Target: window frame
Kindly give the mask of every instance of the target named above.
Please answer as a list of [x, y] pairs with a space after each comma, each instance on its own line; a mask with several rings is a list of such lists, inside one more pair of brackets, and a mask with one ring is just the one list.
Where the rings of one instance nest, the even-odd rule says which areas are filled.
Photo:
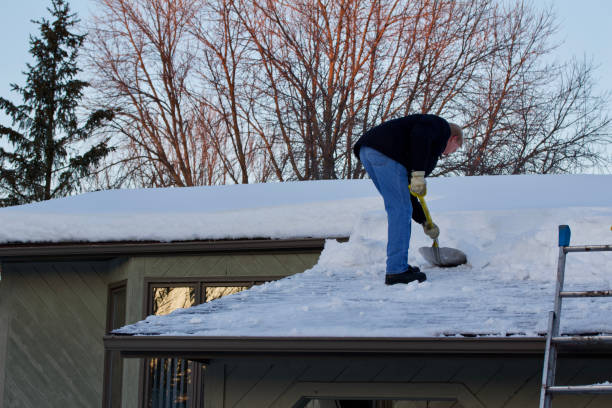
[[195, 286], [198, 290], [196, 294], [196, 305], [204, 303], [201, 298], [202, 287], [209, 286], [219, 287], [226, 286], [247, 286], [251, 287], [256, 285], [278, 280], [287, 277], [286, 275], [276, 276], [232, 276], [204, 277], [144, 277], [144, 283], [145, 293], [143, 297], [143, 319], [151, 315], [153, 310], [152, 301], [152, 290], [154, 286], [173, 287], [181, 287], [191, 285]]
[[[113, 300], [115, 292], [122, 289], [125, 291], [125, 298], [126, 306], [125, 315], [122, 317], [125, 323], [127, 320], [127, 291], [128, 279], [123, 280], [107, 284], [107, 298], [106, 311], [105, 334], [109, 334], [113, 329], [114, 305]], [[116, 351], [112, 352], [105, 349], [104, 355], [103, 382], [103, 403], [102, 405], [104, 408], [112, 406], [112, 392], [111, 388], [112, 384], [111, 372], [112, 356], [113, 353], [119, 353]], [[120, 394], [122, 394], [123, 373], [121, 373], [121, 377]], [[123, 364], [121, 364], [121, 370], [123, 370]]]

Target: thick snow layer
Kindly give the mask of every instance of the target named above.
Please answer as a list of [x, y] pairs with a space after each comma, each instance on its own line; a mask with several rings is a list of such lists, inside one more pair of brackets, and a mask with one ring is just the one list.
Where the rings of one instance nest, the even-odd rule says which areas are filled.
[[[335, 200], [327, 202], [312, 200], [305, 204], [294, 203], [281, 209], [305, 210], [311, 206], [325, 207], [338, 217], [350, 212], [350, 219], [337, 223], [336, 236], [347, 231], [345, 222], [350, 223], [350, 240], [344, 244], [328, 239], [317, 265], [303, 273], [187, 309], [180, 309], [167, 316], [150, 316], [145, 320], [115, 331], [116, 333], [139, 334], [222, 336], [292, 336], [423, 337], [466, 334], [534, 336], [546, 332], [548, 310], [552, 309], [558, 252], [557, 231], [558, 224], [569, 224], [572, 229], [572, 245], [599, 245], [612, 243], [612, 176], [497, 176], [434, 179], [429, 182], [428, 202], [434, 219], [441, 229], [440, 245], [462, 249], [468, 255], [468, 265], [443, 270], [427, 264], [414, 249], [431, 244], [418, 224], [414, 224], [409, 263], [420, 266], [429, 279], [421, 284], [387, 286], [383, 284], [386, 240], [386, 214], [369, 181], [340, 181], [321, 183], [294, 183], [288, 189], [314, 189], [324, 186]], [[562, 332], [612, 333], [612, 300], [608, 298], [564, 300]], [[612, 289], [612, 252], [567, 255], [566, 290]], [[312, 226], [324, 228], [321, 222], [337, 222], [328, 214], [320, 214], [311, 219]], [[351, 197], [342, 196], [344, 188], [351, 192]], [[268, 187], [282, 189], [282, 184]], [[259, 210], [245, 209], [249, 213]]]
[[[125, 190], [102, 191], [26, 205], [0, 209], [0, 243], [23, 242], [40, 242], [171, 241], [217, 239], [329, 237], [348, 236], [360, 215], [382, 209], [382, 201], [370, 180], [349, 180], [345, 181], [317, 181], [205, 187]], [[428, 203], [432, 212], [443, 215], [452, 211], [463, 212], [581, 207], [602, 207], [609, 210], [612, 202], [612, 176], [591, 176], [567, 175], [563, 176], [508, 176], [437, 178], [429, 181]]]
[[16, 242], [139, 241], [171, 241], [221, 239], [327, 237], [348, 236], [355, 220], [363, 210], [378, 208], [380, 200], [373, 185], [367, 179], [342, 182], [320, 181], [201, 187], [101, 191], [56, 200], [0, 209], [0, 243]]

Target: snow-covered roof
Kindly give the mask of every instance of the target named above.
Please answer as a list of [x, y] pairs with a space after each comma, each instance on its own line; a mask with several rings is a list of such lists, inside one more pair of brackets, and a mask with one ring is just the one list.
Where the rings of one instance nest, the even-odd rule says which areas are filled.
[[[383, 284], [386, 240], [386, 217], [380, 200], [369, 181], [334, 181], [226, 187], [238, 196], [241, 189], [250, 197], [271, 192], [285, 200], [277, 207], [267, 195], [266, 204], [232, 208], [231, 213], [241, 221], [260, 212], [269, 214], [277, 229], [288, 235], [307, 232], [301, 224], [281, 225], [291, 219], [310, 221], [309, 235], [324, 236], [330, 232], [329, 224], [334, 225], [333, 235], [351, 234], [348, 242], [327, 241], [318, 263], [308, 271], [188, 309], [180, 309], [167, 316], [150, 316], [145, 320], [115, 331], [122, 334], [190, 336], [425, 337], [462, 334], [515, 335], [532, 336], [546, 331], [547, 313], [552, 308], [557, 259], [557, 225], [569, 224], [573, 230], [572, 244], [608, 244], [612, 242], [612, 176], [576, 175], [551, 176], [501, 176], [441, 178], [429, 180], [427, 200], [434, 219], [441, 229], [440, 244], [461, 249], [468, 255], [468, 265], [443, 270], [426, 264], [415, 249], [430, 244], [419, 226], [414, 224], [409, 262], [427, 272], [428, 280], [420, 284], [387, 286]], [[612, 289], [612, 252], [585, 254], [568, 254], [565, 289]], [[612, 333], [612, 302], [609, 298], [565, 300], [561, 331]], [[205, 229], [221, 231], [215, 220], [233, 231], [232, 236], [244, 234], [232, 221], [211, 210], [203, 216], [215, 215]], [[279, 211], [280, 217], [273, 217], [275, 208]], [[223, 195], [223, 187], [213, 190]]]
[[[101, 191], [20, 206], [0, 208], [0, 243], [31, 242], [185, 241], [192, 240], [258, 238], [318, 238], [348, 236], [362, 214], [381, 210], [382, 201], [370, 180], [337, 180], [180, 188], [168, 188]], [[563, 176], [510, 176], [443, 178], [431, 179], [428, 200], [431, 210], [439, 215], [451, 211], [483, 211], [578, 207], [609, 207], [612, 201], [611, 176], [590, 176], [567, 175]]]
[[355, 220], [362, 211], [378, 208], [380, 200], [373, 185], [367, 179], [341, 182], [325, 181], [275, 183], [179, 188], [167, 188], [101, 191], [14, 207], [0, 208], [0, 244], [18, 242], [30, 243], [38, 242], [181, 241], [194, 240], [268, 238], [274, 239], [339, 237], [348, 235]]

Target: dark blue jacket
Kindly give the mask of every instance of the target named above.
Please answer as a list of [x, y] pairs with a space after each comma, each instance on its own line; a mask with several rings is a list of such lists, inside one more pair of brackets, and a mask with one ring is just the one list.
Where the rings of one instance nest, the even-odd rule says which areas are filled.
[[[367, 131], [357, 142], [354, 147], [354, 153], [359, 160], [359, 151], [362, 146], [367, 146], [380, 152], [403, 165], [408, 171], [409, 178], [412, 170], [425, 171], [425, 175], [429, 175], [435, 167], [439, 158], [444, 150], [450, 137], [450, 127], [447, 121], [435, 115], [425, 114], [415, 114], [387, 121]], [[413, 208], [413, 219], [422, 224], [425, 220], [423, 210], [415, 197], [411, 196]]]

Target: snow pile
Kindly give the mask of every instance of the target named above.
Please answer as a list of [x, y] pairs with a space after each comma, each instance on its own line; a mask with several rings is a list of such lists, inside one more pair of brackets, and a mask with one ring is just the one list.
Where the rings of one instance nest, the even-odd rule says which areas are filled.
[[[168, 316], [151, 316], [141, 322], [119, 329], [115, 333], [220, 336], [292, 336], [423, 337], [466, 334], [534, 336], [546, 332], [547, 312], [553, 308], [553, 295], [558, 253], [556, 228], [560, 224], [569, 224], [572, 229], [572, 245], [612, 244], [612, 176], [500, 176], [434, 179], [429, 182], [428, 202], [435, 221], [441, 228], [440, 245], [462, 249], [468, 256], [468, 265], [443, 270], [426, 264], [415, 249], [429, 244], [419, 225], [414, 224], [409, 263], [420, 266], [429, 279], [421, 284], [387, 286], [383, 283], [386, 241], [386, 218], [380, 199], [366, 195], [361, 199], [354, 198], [354, 208], [337, 209], [359, 214], [354, 218], [349, 242], [344, 243], [328, 240], [317, 265], [306, 272], [191, 308], [178, 310]], [[568, 333], [612, 333], [612, 300], [608, 298], [565, 300], [561, 330]], [[586, 254], [568, 254], [566, 273], [566, 290], [612, 289], [612, 252]], [[358, 185], [365, 189], [366, 182], [334, 182], [338, 191], [350, 185]]]

